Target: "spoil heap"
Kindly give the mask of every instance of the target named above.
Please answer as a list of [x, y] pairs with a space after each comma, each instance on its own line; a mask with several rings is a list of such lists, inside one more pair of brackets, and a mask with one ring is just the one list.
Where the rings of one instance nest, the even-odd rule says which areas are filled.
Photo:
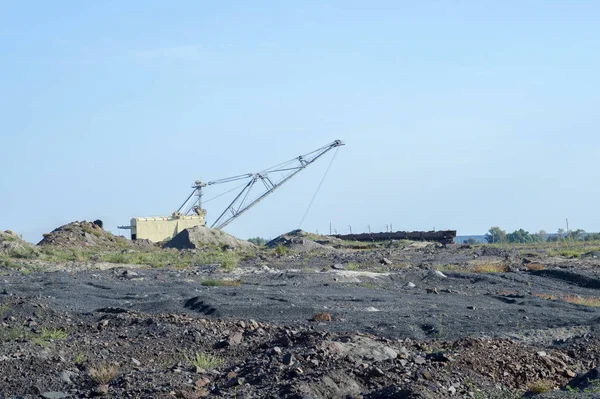
[[282, 246], [298, 252], [306, 252], [318, 250], [329, 250], [332, 248], [326, 245], [332, 244], [328, 242], [324, 245], [325, 241], [319, 242], [321, 238], [325, 240], [325, 237], [303, 231], [299, 229], [281, 235], [267, 243], [266, 245], [273, 248], [275, 247]]
[[44, 238], [37, 244], [40, 246], [51, 246], [70, 249], [95, 248], [98, 249], [125, 249], [129, 248], [142, 249], [151, 249], [153, 246], [150, 242], [145, 240], [131, 241], [121, 236], [115, 236], [103, 229], [101, 221], [90, 222], [84, 221], [76, 221], [57, 228], [50, 233], [44, 234]]
[[164, 244], [163, 248], [190, 249], [197, 249], [207, 247], [217, 247], [227, 249], [245, 249], [254, 248], [253, 244], [247, 241], [238, 239], [220, 230], [210, 228], [203, 226], [194, 226], [194, 227], [183, 230], [169, 241]]
[[7, 256], [17, 258], [29, 258], [39, 256], [39, 249], [33, 245], [23, 240], [16, 234], [9, 230], [3, 231], [5, 232], [0, 231], [0, 256]]

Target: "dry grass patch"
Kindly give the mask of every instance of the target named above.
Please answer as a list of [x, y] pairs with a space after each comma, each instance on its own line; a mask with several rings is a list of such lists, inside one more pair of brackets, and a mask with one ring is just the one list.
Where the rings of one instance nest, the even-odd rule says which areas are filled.
[[433, 266], [436, 270], [444, 272], [453, 272], [476, 273], [494, 273], [509, 272], [509, 267], [501, 263], [479, 263], [477, 264], [462, 265], [456, 264], [446, 264], [444, 265], [440, 264]]
[[550, 380], [538, 380], [540, 381], [535, 381], [530, 383], [527, 387], [529, 391], [533, 393], [538, 394], [544, 393], [554, 389], [555, 385], [554, 381]]
[[322, 312], [324, 313], [318, 313], [314, 315], [313, 314], [312, 320], [317, 321], [328, 321], [328, 322], [332, 321], [332, 317], [330, 313], [326, 312]]
[[534, 263], [530, 263], [527, 265], [527, 269], [529, 270], [536, 271], [544, 270], [544, 266], [542, 264]]
[[434, 266], [435, 270], [437, 270], [443, 272], [468, 272], [469, 270], [462, 266], [457, 264], [439, 264]]
[[532, 293], [533, 296], [543, 299], [548, 300], [555, 300], [559, 299], [559, 297], [555, 295], [544, 293]]
[[593, 307], [600, 307], [600, 298], [598, 297], [583, 297], [571, 295], [567, 295], [569, 296], [562, 297], [561, 299], [567, 302], [575, 304]]
[[88, 373], [92, 381], [98, 385], [107, 385], [118, 376], [119, 372], [118, 366], [114, 364], [101, 364], [89, 368]]
[[600, 297], [585, 297], [574, 295], [566, 295], [560, 297], [552, 294], [542, 293], [534, 293], [531, 295], [547, 300], [561, 300], [569, 303], [586, 306], [593, 307], [600, 307]]
[[517, 291], [508, 291], [502, 290], [497, 292], [497, 295], [509, 297], [522, 297], [522, 295]]
[[497, 273], [508, 272], [509, 270], [508, 266], [498, 263], [485, 263], [481, 264], [478, 264], [474, 266], [473, 265], [472, 272], [477, 273]]

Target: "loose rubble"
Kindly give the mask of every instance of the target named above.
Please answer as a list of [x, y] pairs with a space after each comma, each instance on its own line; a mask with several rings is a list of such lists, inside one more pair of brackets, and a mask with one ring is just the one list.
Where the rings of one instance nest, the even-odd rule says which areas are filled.
[[[28, 262], [47, 247], [126, 251], [136, 243], [108, 234], [96, 223], [76, 222], [53, 231], [37, 247], [24, 242], [14, 233], [0, 232], [0, 255], [11, 262], [0, 265], [0, 398], [89, 398], [93, 397], [142, 398], [391, 398], [559, 398], [593, 397], [600, 392], [600, 335], [596, 329], [600, 308], [567, 302], [564, 298], [595, 298], [600, 287], [599, 260], [592, 255], [574, 259], [532, 252], [522, 253], [485, 246], [390, 243], [384, 246], [353, 248], [300, 231], [278, 239], [229, 270], [213, 264], [192, 264], [185, 268], [162, 266], [154, 267], [71, 261], [68, 268], [38, 263], [35, 269], [27, 269]], [[210, 246], [228, 252], [240, 248], [236, 242], [226, 244], [195, 240], [195, 247], [172, 253], [183, 255]], [[150, 251], [166, 251], [151, 245]]]

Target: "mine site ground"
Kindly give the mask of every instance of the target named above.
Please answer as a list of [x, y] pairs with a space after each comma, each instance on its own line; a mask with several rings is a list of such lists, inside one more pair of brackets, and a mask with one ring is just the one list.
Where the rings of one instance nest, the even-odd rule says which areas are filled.
[[270, 246], [256, 247], [229, 240], [225, 249], [216, 242], [185, 249], [164, 249], [143, 241], [135, 243], [112, 235], [89, 223], [71, 223], [47, 235], [39, 245], [28, 244], [10, 232], [0, 233], [0, 397], [13, 398], [63, 397], [188, 398], [210, 397], [249, 398], [555, 398], [600, 397], [599, 353], [600, 287], [600, 242], [512, 245], [474, 245], [400, 241], [373, 243], [347, 242], [297, 231], [277, 238]]

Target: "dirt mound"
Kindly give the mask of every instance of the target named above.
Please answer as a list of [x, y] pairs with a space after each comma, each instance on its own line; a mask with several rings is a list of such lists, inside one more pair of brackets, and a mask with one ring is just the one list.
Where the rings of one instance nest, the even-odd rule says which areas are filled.
[[73, 249], [79, 249], [88, 247], [100, 249], [122, 249], [133, 248], [137, 249], [146, 248], [152, 248], [153, 244], [146, 240], [131, 241], [121, 236], [115, 236], [102, 228], [102, 222], [98, 220], [93, 222], [81, 221], [77, 221], [58, 227], [50, 233], [44, 234], [44, 238], [37, 244], [40, 246], [52, 246]]
[[236, 249], [247, 249], [255, 247], [253, 244], [247, 241], [238, 239], [220, 230], [210, 228], [202, 226], [194, 226], [194, 227], [183, 230], [169, 241], [163, 245], [164, 248], [188, 249], [196, 249], [206, 247], [214, 247]]
[[0, 231], [0, 256], [7, 256], [15, 258], [28, 258], [37, 257], [39, 254], [39, 249], [33, 245], [23, 240], [15, 233], [9, 230], [3, 231], [5, 232]]
[[270, 241], [266, 245], [273, 248], [279, 246], [283, 246], [292, 250], [300, 252], [308, 252], [318, 250], [329, 250], [333, 248], [319, 243], [320, 238], [326, 238], [315, 234], [309, 233], [299, 229], [282, 235]]

